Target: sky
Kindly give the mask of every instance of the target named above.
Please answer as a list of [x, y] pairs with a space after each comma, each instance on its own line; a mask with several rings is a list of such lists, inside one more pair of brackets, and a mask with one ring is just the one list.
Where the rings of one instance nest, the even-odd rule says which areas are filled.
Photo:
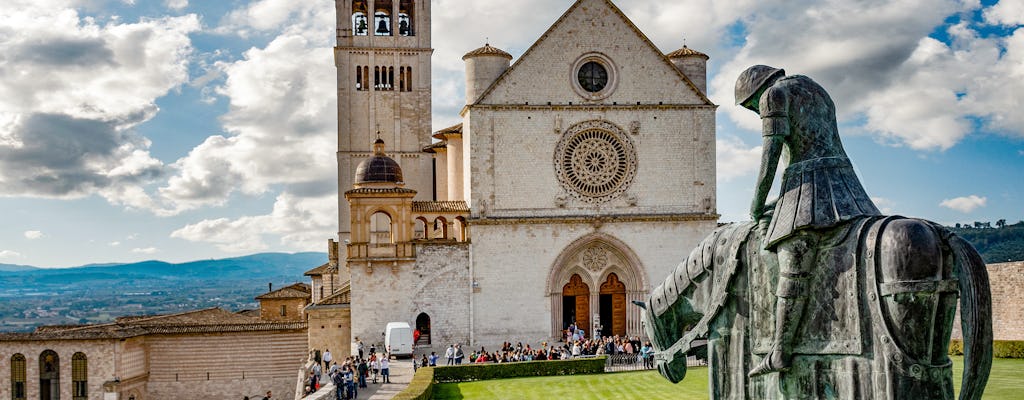
[[[337, 230], [335, 69], [333, 64], [334, 2], [323, 0], [6, 0], [0, 4], [0, 226], [0, 263], [54, 267], [157, 259], [175, 262], [275, 251], [323, 251]], [[620, 0], [614, 1], [664, 53], [685, 45], [708, 54], [709, 96], [717, 105], [718, 210], [724, 222], [746, 220], [760, 157], [760, 125], [756, 114], [733, 105], [733, 86], [739, 73], [752, 64], [766, 64], [811, 77], [828, 89], [836, 105], [845, 147], [868, 192], [884, 212], [928, 219], [946, 224], [1024, 220], [1024, 8], [1024, 0], [861, 0]], [[462, 55], [487, 41], [518, 58], [574, 1], [570, 0], [433, 0], [433, 125], [436, 130], [460, 121], [457, 113], [465, 102]]]

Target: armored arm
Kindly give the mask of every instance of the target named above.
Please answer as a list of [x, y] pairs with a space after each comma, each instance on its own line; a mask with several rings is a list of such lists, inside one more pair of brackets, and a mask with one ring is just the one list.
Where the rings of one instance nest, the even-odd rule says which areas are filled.
[[789, 134], [788, 99], [784, 92], [778, 89], [770, 88], [761, 98], [759, 108], [762, 120], [763, 140], [762, 158], [753, 200], [751, 206], [751, 215], [754, 221], [759, 221], [765, 212], [765, 204], [777, 170], [785, 139]]

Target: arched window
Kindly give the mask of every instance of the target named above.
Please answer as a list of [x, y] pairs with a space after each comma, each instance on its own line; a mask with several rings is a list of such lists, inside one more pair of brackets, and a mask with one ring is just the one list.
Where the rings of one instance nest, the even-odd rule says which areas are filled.
[[374, 89], [377, 90], [381, 90], [381, 74], [380, 67], [375, 65], [374, 69], [375, 73], [374, 78]]
[[414, 36], [413, 17], [414, 13], [415, 3], [413, 0], [400, 0], [400, 3], [398, 17], [398, 31], [400, 36]]
[[405, 69], [406, 78], [405, 83], [406, 81], [406, 91], [412, 92], [412, 67], [408, 65]]
[[374, 34], [377, 36], [392, 36], [392, 0], [378, 0], [375, 2], [374, 21]]
[[352, 18], [353, 34], [357, 36], [366, 36], [369, 30], [366, 10], [367, 8], [365, 0], [357, 0], [353, 2]]
[[371, 216], [370, 223], [370, 243], [373, 245], [388, 245], [393, 243], [392, 228], [392, 223], [391, 218], [386, 212], [376, 212]]
[[26, 400], [26, 357], [19, 353], [13, 355], [11, 358], [11, 396], [12, 400]]
[[468, 241], [468, 231], [467, 222], [465, 218], [460, 216], [455, 218], [455, 223], [457, 224], [458, 240], [464, 242]]
[[369, 68], [368, 66], [364, 66], [362, 71], [362, 75], [363, 89], [364, 91], [369, 90]]
[[40, 384], [39, 391], [41, 400], [58, 400], [60, 392], [60, 373], [59, 356], [54, 350], [45, 350], [40, 354], [39, 363], [39, 380]]
[[421, 216], [416, 218], [417, 223], [414, 226], [414, 239], [428, 239], [430, 234], [430, 225], [429, 221], [425, 218]]
[[81, 352], [76, 352], [72, 357], [72, 392], [73, 400], [88, 400], [88, 371], [87, 358], [85, 354]]
[[434, 236], [431, 238], [438, 239], [449, 239], [448, 225], [446, 219], [442, 217], [437, 217], [434, 221]]
[[357, 91], [362, 90], [363, 90], [363, 67], [361, 66], [357, 66], [356, 71], [356, 85], [355, 87]]
[[400, 92], [405, 92], [406, 90], [405, 71], [405, 67], [401, 65], [399, 73], [399, 88]]
[[388, 73], [387, 90], [394, 90], [394, 84], [395, 80], [394, 75], [394, 68], [392, 67], [388, 67]]

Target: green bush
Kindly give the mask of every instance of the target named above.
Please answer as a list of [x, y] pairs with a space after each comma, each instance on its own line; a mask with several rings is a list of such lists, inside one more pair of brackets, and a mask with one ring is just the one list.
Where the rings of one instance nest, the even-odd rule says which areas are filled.
[[[993, 342], [993, 357], [998, 358], [1024, 358], [1024, 341], [1005, 341], [997, 340]], [[951, 340], [949, 348], [949, 354], [957, 356], [963, 355], [963, 341], [957, 339], [955, 340]]]
[[993, 346], [993, 357], [1000, 358], [1024, 358], [1024, 341], [994, 341]]
[[430, 400], [433, 395], [434, 375], [435, 367], [422, 367], [417, 370], [412, 379], [408, 387], [404, 390], [396, 395], [393, 399], [402, 400]]
[[527, 362], [470, 364], [455, 366], [448, 366], [436, 367], [433, 377], [436, 382], [443, 383], [461, 382], [522, 377], [597, 374], [603, 373], [606, 360], [605, 356], [591, 358], [559, 361], [531, 361]]

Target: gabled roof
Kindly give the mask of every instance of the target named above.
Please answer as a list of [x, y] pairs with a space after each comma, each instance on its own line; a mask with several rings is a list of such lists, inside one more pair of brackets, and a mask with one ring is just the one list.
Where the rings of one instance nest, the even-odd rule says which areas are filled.
[[278, 299], [285, 299], [308, 298], [311, 296], [312, 291], [310, 286], [304, 283], [296, 283], [256, 297], [257, 300]]
[[351, 305], [351, 283], [347, 283], [332, 294], [322, 299], [318, 302], [310, 306], [311, 307], [322, 306]]
[[306, 329], [305, 322], [270, 322], [242, 314], [230, 312], [219, 308], [209, 308], [172, 314], [119, 317], [112, 323], [72, 326], [41, 326], [31, 333], [0, 333], [0, 341], [76, 340], [119, 339], [155, 334], [183, 334], [268, 331]]
[[480, 104], [485, 99], [520, 65], [529, 58], [530, 54], [552, 35], [556, 28], [560, 25], [585, 2], [592, 1], [599, 1], [604, 3], [634, 31], [641, 40], [659, 55], [663, 60], [693, 91], [706, 105], [715, 105], [712, 101], [687, 77], [673, 65], [669, 59], [611, 0], [577, 0], [566, 12], [562, 14], [534, 44], [509, 68], [492, 83], [476, 100], [472, 105]]
[[445, 139], [447, 135], [457, 134], [461, 135], [463, 132], [463, 123], [458, 123], [458, 124], [445, 128], [433, 133], [432, 137], [438, 139]]
[[322, 265], [305, 272], [304, 275], [307, 276], [320, 276], [325, 275], [331, 272], [330, 263], [326, 263]]

